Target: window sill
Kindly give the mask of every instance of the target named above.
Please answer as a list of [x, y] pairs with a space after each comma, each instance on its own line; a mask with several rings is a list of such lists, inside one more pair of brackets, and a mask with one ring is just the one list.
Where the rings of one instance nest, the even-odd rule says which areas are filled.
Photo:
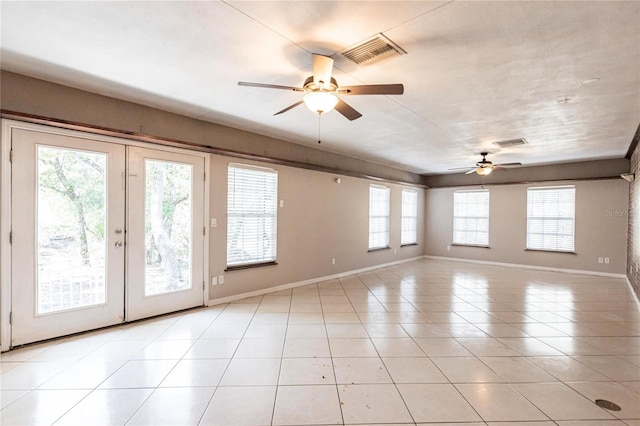
[[368, 252], [372, 252], [385, 250], [389, 250], [391, 248], [388, 246], [385, 247], [373, 248], [368, 249]]
[[552, 253], [569, 254], [576, 255], [578, 254], [574, 251], [553, 250], [541, 249], [531, 249], [527, 248], [523, 251], [535, 252]]
[[466, 244], [456, 243], [452, 243], [451, 246], [464, 247], [468, 247], [481, 248], [490, 249], [491, 247], [487, 245], [482, 245]]
[[401, 248], [403, 247], [418, 246], [418, 243], [410, 243], [406, 244], [401, 244]]
[[229, 266], [223, 271], [227, 272], [231, 272], [241, 270], [257, 268], [269, 266], [278, 265], [279, 264], [275, 261], [270, 261], [272, 262], [266, 262], [258, 263], [246, 264]]

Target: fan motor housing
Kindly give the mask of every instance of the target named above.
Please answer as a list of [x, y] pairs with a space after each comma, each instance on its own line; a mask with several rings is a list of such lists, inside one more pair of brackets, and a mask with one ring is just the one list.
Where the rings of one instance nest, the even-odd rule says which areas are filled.
[[310, 92], [324, 91], [329, 92], [333, 92], [337, 90], [338, 86], [337, 81], [332, 77], [329, 84], [325, 84], [321, 86], [317, 85], [314, 81], [313, 76], [309, 76], [304, 82], [303, 87], [305, 91]]

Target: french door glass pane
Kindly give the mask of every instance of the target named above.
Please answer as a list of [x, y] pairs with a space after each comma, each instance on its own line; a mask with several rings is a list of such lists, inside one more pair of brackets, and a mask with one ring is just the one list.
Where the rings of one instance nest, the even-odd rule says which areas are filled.
[[191, 288], [192, 208], [192, 165], [145, 159], [145, 181], [146, 185], [145, 218], [145, 296], [153, 295], [189, 289]]
[[37, 146], [38, 163], [37, 214], [37, 314], [44, 314], [101, 304], [106, 302], [105, 271], [106, 237], [106, 180], [107, 154], [43, 146]]

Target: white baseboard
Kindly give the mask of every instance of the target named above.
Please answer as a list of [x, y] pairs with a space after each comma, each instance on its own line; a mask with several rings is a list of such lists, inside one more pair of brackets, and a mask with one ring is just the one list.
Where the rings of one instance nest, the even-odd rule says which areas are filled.
[[596, 271], [589, 271], [560, 268], [553, 268], [531, 265], [525, 265], [508, 263], [487, 261], [468, 259], [425, 255], [424, 258], [429, 259], [470, 263], [518, 268], [549, 271], [565, 273], [570, 273], [588, 275], [609, 277], [625, 279], [634, 300], [639, 311], [640, 311], [640, 301], [631, 284], [626, 274], [605, 273]]
[[231, 302], [243, 299], [267, 294], [298, 287], [330, 280], [365, 272], [387, 267], [412, 261], [422, 259], [423, 256], [416, 257], [405, 259], [355, 270], [346, 271], [341, 273], [325, 276], [315, 278], [297, 282], [285, 284], [240, 294], [230, 296], [222, 298], [209, 300], [206, 306], [212, 306]]
[[632, 285], [631, 284], [630, 280], [625, 276], [626, 281], [630, 291], [633, 297], [637, 307], [640, 312], [640, 299], [638, 298], [638, 294], [636, 294]]
[[543, 266], [519, 264], [510, 263], [479, 260], [459, 258], [438, 256], [425, 255], [424, 258], [438, 260], [453, 261], [489, 265], [516, 268], [539, 270], [557, 272], [578, 274], [618, 278], [626, 278], [626, 274], [620, 274], [600, 272], [596, 271], [580, 270], [561, 268], [556, 268]]

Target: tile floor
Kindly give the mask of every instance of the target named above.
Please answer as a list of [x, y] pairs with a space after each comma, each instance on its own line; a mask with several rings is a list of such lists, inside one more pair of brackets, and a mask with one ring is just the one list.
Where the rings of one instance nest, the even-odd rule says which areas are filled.
[[[205, 309], [199, 309], [17, 349], [0, 355], [1, 425], [36, 424], [75, 425], [127, 424], [134, 425], [328, 425], [332, 424], [439, 425], [536, 425], [587, 426], [640, 425], [640, 314], [624, 280], [619, 279], [430, 260], [421, 260]], [[608, 411], [593, 404], [595, 399], [607, 399], [621, 406], [621, 411]]]

